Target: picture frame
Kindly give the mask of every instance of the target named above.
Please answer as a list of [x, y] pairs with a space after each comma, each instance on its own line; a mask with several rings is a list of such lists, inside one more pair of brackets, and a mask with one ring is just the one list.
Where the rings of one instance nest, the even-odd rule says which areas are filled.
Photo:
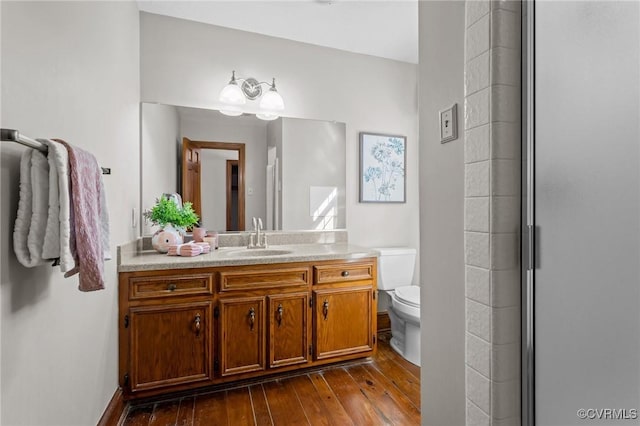
[[359, 198], [360, 203], [406, 203], [406, 136], [365, 132], [359, 132], [359, 139], [360, 143]]

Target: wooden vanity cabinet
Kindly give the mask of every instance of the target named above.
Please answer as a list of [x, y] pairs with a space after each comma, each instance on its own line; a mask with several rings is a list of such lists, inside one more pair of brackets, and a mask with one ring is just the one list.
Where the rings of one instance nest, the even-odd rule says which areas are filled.
[[127, 399], [143, 397], [207, 386], [355, 358], [370, 356], [375, 352], [376, 302], [376, 258], [369, 259], [306, 263], [293, 263], [120, 273], [119, 303], [120, 307], [120, 384]]
[[275, 369], [308, 362], [308, 332], [310, 269], [308, 265], [284, 265], [264, 265], [229, 268], [220, 271], [219, 312], [218, 318], [220, 342], [219, 348], [220, 358], [220, 373], [222, 377], [236, 375], [240, 378], [246, 377], [246, 373]]
[[309, 295], [307, 291], [287, 294], [269, 296], [269, 367], [274, 368], [298, 364], [308, 363], [311, 350], [308, 337], [310, 324], [309, 319]]
[[376, 281], [376, 262], [364, 262], [360, 263], [342, 263], [314, 266], [313, 312], [314, 348], [314, 360], [331, 359], [361, 353], [370, 353], [375, 350], [377, 308], [375, 279]]
[[197, 269], [185, 271], [156, 271], [141, 273], [120, 273], [119, 306], [120, 385], [129, 395], [155, 393], [164, 389], [189, 388], [213, 383], [213, 322], [214, 288], [213, 275]]
[[265, 296], [256, 297], [233, 297], [221, 299], [219, 303], [220, 351], [220, 370], [222, 376], [266, 370], [265, 318]]

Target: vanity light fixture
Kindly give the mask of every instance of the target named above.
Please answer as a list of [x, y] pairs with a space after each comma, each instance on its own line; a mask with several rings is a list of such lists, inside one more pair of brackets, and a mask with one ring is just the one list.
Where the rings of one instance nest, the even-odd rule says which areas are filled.
[[[276, 120], [284, 110], [284, 103], [281, 96], [276, 89], [275, 78], [272, 79], [272, 83], [258, 81], [254, 78], [236, 78], [234, 70], [230, 82], [223, 88], [220, 94], [219, 99], [225, 106], [219, 111], [223, 114], [231, 116], [238, 116], [243, 113], [242, 108], [246, 103], [246, 99], [253, 100], [260, 98], [259, 111], [256, 115], [258, 119], [267, 120]], [[262, 84], [269, 86], [269, 90], [262, 96]], [[240, 86], [237, 82], [241, 82]]]

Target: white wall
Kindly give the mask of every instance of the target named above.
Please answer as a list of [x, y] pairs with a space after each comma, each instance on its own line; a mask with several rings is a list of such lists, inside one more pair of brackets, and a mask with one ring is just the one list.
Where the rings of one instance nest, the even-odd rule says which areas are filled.
[[[105, 179], [109, 208], [112, 247], [131, 240], [138, 234], [131, 227], [131, 208], [139, 206], [139, 25], [137, 8], [133, 2], [1, 2], [2, 15], [2, 126], [15, 128], [32, 137], [60, 137], [95, 154], [100, 164], [113, 170]], [[1, 333], [2, 344], [1, 423], [5, 425], [88, 425], [96, 423], [117, 387], [117, 280], [115, 259], [105, 264], [106, 290], [89, 293], [78, 292], [78, 277], [67, 279], [47, 265], [27, 270], [18, 264], [12, 249], [11, 237], [17, 204], [19, 156], [25, 148], [13, 144], [1, 143], [2, 198], [0, 203], [1, 253], [0, 295], [2, 302]]]
[[[218, 94], [228, 81], [232, 70], [243, 76], [253, 76], [261, 80], [275, 77], [287, 109], [287, 116], [342, 122], [346, 123], [347, 150], [346, 155], [346, 180], [347, 225], [350, 242], [367, 246], [419, 246], [417, 104], [416, 65], [353, 53], [141, 12], [141, 97], [145, 101], [219, 109]], [[359, 204], [358, 199], [358, 135], [360, 131], [407, 135], [407, 204]]]
[[[167, 105], [146, 103], [141, 105], [141, 180], [142, 212], [150, 209], [156, 204], [156, 200], [164, 193], [170, 193], [179, 192], [177, 174], [178, 151], [181, 146], [180, 125], [178, 112], [176, 107]], [[152, 233], [150, 224], [143, 220], [143, 236]]]
[[[345, 133], [345, 124], [322, 121], [282, 118], [282, 143], [279, 155], [282, 174], [282, 202], [286, 207], [282, 212], [282, 228], [286, 230], [331, 229], [341, 229], [345, 228]], [[314, 219], [310, 213], [310, 187], [333, 187], [337, 188], [335, 204], [337, 208], [333, 219], [321, 217]], [[322, 228], [327, 219], [334, 227]]]
[[201, 173], [201, 203], [202, 207], [201, 216], [201, 222], [202, 226], [209, 230], [223, 231], [227, 229], [227, 220], [226, 179], [227, 160], [238, 160], [238, 152], [234, 151], [206, 149], [201, 151], [201, 158], [202, 162]]
[[[420, 194], [422, 297], [421, 304], [422, 342], [421, 397], [422, 425], [457, 426], [465, 424], [465, 314], [463, 225], [464, 221], [464, 198], [463, 117], [459, 115], [463, 112], [465, 1], [429, 1], [419, 3], [419, 34], [420, 164]], [[438, 112], [454, 103], [458, 104], [459, 139], [445, 144], [439, 142]]]
[[[182, 136], [197, 141], [240, 143], [245, 143], [245, 226], [250, 227], [252, 217], [266, 218], [266, 188], [265, 183], [267, 156], [267, 126], [266, 122], [251, 116], [227, 117], [215, 111], [199, 110], [180, 107]], [[211, 229], [226, 230], [226, 217], [225, 215], [224, 227]], [[249, 188], [253, 189], [253, 195], [248, 194]], [[204, 227], [210, 227], [206, 222]]]

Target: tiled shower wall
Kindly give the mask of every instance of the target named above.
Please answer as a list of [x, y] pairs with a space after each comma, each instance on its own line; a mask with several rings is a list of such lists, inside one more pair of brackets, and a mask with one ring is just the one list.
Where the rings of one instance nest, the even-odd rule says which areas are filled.
[[466, 425], [520, 425], [520, 203], [520, 27], [520, 2], [510, 1], [466, 0], [464, 144], [465, 180], [465, 222], [466, 346]]

